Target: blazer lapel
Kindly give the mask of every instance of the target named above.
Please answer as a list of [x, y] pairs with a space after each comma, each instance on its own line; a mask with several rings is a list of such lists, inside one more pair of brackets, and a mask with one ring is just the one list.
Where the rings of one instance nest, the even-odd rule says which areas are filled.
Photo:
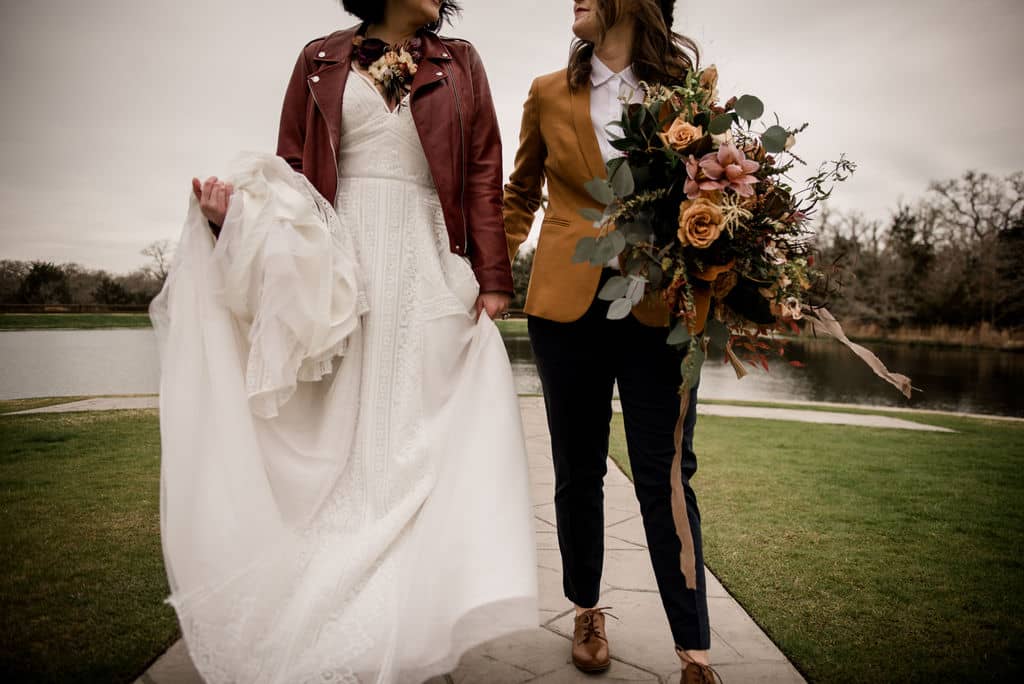
[[572, 117], [581, 154], [590, 173], [591, 177], [606, 178], [606, 169], [593, 126], [590, 110], [590, 101], [591, 87], [589, 83], [584, 87], [570, 92], [570, 98], [572, 110]]

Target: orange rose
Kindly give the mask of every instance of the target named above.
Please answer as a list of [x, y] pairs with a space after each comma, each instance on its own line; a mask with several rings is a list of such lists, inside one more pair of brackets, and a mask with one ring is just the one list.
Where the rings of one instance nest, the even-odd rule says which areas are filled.
[[703, 137], [704, 133], [701, 127], [692, 125], [681, 118], [676, 118], [665, 132], [659, 133], [659, 137], [661, 138], [665, 145], [678, 151], [682, 150]]
[[705, 197], [698, 197], [697, 199], [684, 201], [680, 208], [678, 238], [683, 245], [702, 249], [708, 247], [720, 236], [722, 229], [723, 216], [721, 210], [717, 204]]

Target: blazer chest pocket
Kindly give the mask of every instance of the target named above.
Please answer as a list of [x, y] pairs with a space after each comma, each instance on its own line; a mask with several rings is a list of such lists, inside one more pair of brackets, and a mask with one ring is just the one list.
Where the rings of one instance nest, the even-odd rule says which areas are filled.
[[570, 227], [570, 221], [566, 219], [562, 218], [556, 216], [546, 215], [542, 221], [542, 226], [552, 225], [558, 227]]

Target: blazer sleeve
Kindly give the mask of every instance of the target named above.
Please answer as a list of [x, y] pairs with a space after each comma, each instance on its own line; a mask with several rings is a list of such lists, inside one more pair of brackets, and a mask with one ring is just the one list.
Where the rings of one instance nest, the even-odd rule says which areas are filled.
[[280, 120], [277, 150], [277, 155], [283, 158], [295, 171], [302, 173], [303, 153], [306, 135], [306, 116], [309, 94], [307, 79], [310, 69], [304, 48], [297, 60], [286, 90]]
[[542, 202], [542, 192], [547, 151], [540, 129], [540, 107], [537, 82], [535, 79], [525, 103], [520, 131], [520, 139], [513, 170], [504, 189], [503, 216], [509, 257], [513, 261], [520, 246], [526, 239], [534, 221], [534, 217]]
[[502, 150], [499, 126], [487, 77], [479, 54], [472, 46], [468, 46], [468, 63], [474, 100], [474, 117], [470, 123], [467, 150], [465, 189], [465, 202], [468, 242], [468, 254], [482, 293], [495, 292], [512, 295], [514, 291], [511, 266], [507, 251], [502, 214]]

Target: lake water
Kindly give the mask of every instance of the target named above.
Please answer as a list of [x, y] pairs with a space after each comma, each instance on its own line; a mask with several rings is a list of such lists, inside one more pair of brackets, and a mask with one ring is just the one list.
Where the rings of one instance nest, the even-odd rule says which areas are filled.
[[[1006, 415], [1024, 417], [1024, 354], [981, 350], [962, 350], [909, 345], [874, 344], [868, 345], [891, 369], [911, 376], [918, 391], [909, 402], [881, 380], [841, 345], [825, 341], [791, 342], [787, 356], [807, 365], [800, 369], [777, 363], [768, 374], [754, 369], [744, 380], [737, 380], [731, 367], [711, 358], [703, 369], [700, 396], [707, 399], [736, 399], [772, 401], [817, 401]], [[118, 330], [57, 330], [0, 332], [0, 399], [72, 395], [156, 393], [159, 381], [159, 362], [153, 331], [148, 329]], [[533, 363], [528, 337], [508, 337], [506, 341], [520, 393], [540, 393], [540, 385]]]

